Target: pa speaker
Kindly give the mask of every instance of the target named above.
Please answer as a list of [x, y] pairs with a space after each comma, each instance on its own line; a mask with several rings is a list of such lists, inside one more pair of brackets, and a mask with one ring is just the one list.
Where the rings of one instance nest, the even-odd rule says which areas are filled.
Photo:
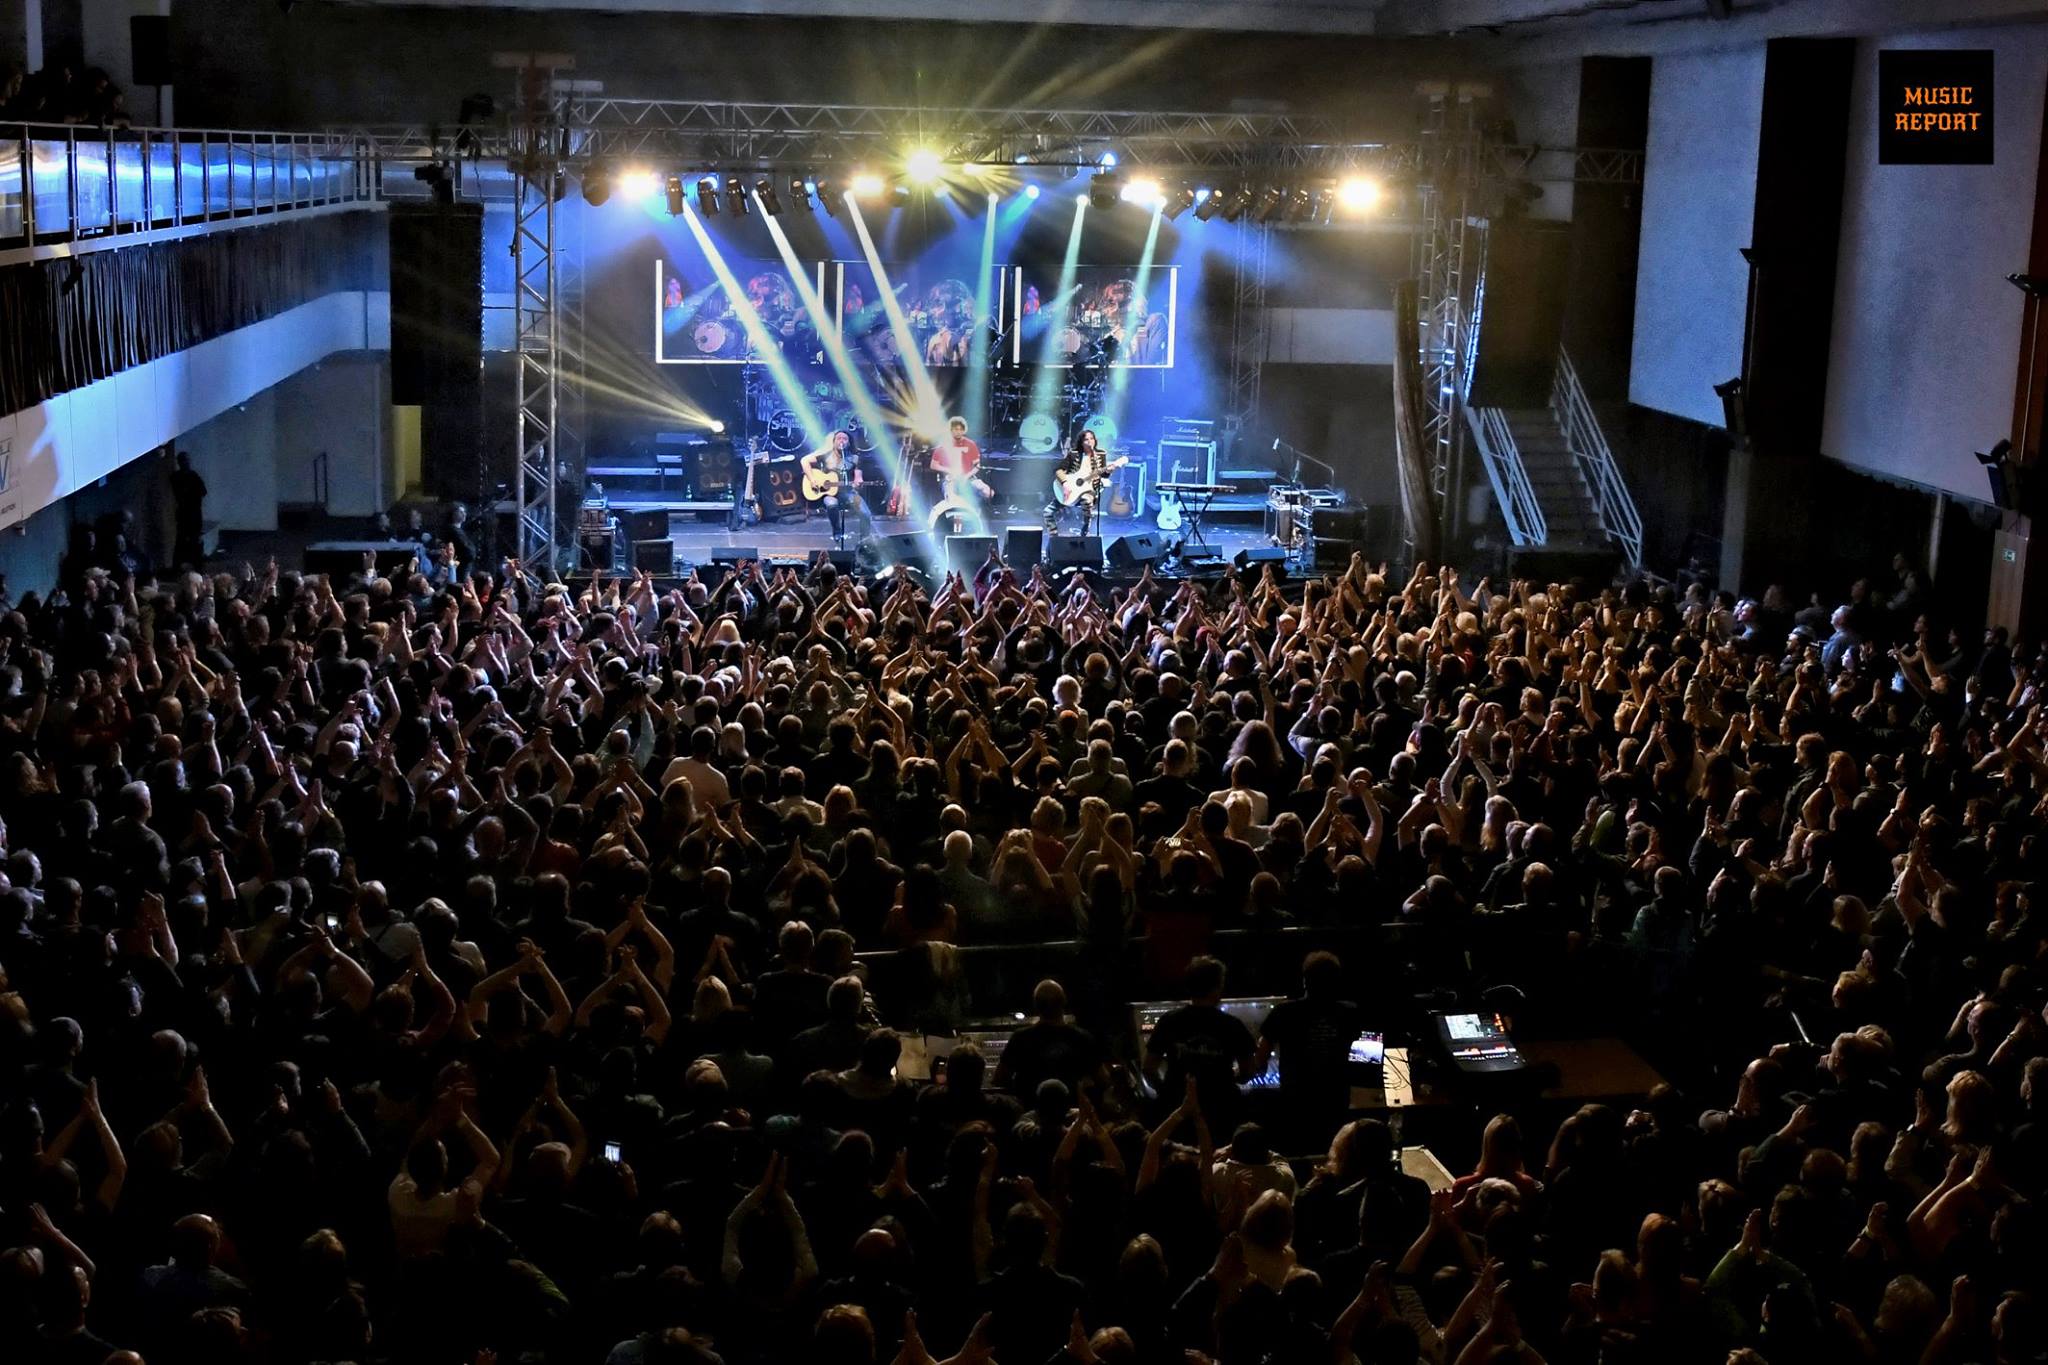
[[632, 541], [632, 566], [636, 569], [648, 571], [665, 577], [674, 573], [674, 543], [666, 537], [652, 539], [636, 539]]
[[391, 402], [398, 406], [419, 406], [423, 482], [437, 497], [481, 504], [488, 479], [483, 451], [482, 246], [482, 203], [466, 201], [452, 204], [390, 204], [388, 218], [391, 352]]
[[735, 546], [717, 547], [712, 550], [711, 559], [712, 563], [735, 563], [757, 559], [761, 556], [758, 546]]
[[867, 542], [875, 555], [880, 567], [886, 568], [901, 564], [924, 566], [929, 558], [929, 547], [926, 537], [919, 533], [899, 533], [876, 538]]
[[1041, 563], [1045, 535], [1038, 524], [1005, 526], [1003, 542], [1003, 555], [1006, 565], [1021, 578], [1028, 577], [1030, 570]]
[[1467, 402], [1475, 406], [1540, 407], [1548, 403], [1560, 340], [1569, 267], [1568, 225], [1526, 220], [1511, 223], [1496, 220], [1488, 234], [1485, 288], [1485, 324], [1474, 362]]
[[627, 538], [636, 545], [642, 541], [667, 540], [669, 532], [669, 513], [664, 510], [621, 510], [618, 514]]
[[1268, 564], [1283, 566], [1287, 558], [1287, 548], [1280, 546], [1254, 546], [1239, 550], [1232, 561], [1240, 572], [1248, 568], [1258, 568]]
[[1047, 546], [1045, 561], [1052, 569], [1061, 570], [1078, 567], [1093, 570], [1101, 570], [1103, 563], [1103, 544], [1100, 535], [1056, 535], [1051, 537]]
[[1108, 565], [1112, 568], [1127, 568], [1157, 560], [1165, 554], [1167, 549], [1165, 538], [1157, 532], [1141, 532], [1118, 536], [1109, 543], [1106, 551]]
[[946, 536], [946, 568], [970, 577], [979, 570], [996, 546], [997, 538], [994, 534], [960, 534]]
[[174, 83], [170, 61], [172, 38], [170, 16], [161, 14], [143, 14], [130, 16], [131, 64], [131, 84], [138, 86], [166, 86]]

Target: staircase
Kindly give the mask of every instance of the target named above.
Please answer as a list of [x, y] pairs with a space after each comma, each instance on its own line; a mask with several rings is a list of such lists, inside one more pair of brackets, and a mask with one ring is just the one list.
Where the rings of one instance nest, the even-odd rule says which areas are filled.
[[1467, 407], [1474, 441], [1513, 545], [1588, 550], [1619, 549], [1631, 573], [1641, 566], [1642, 528], [1637, 510], [1566, 351], [1560, 346], [1548, 408]]
[[1605, 548], [1608, 542], [1592, 492], [1583, 478], [1568, 439], [1548, 408], [1517, 408], [1500, 410], [1521, 461], [1530, 492], [1542, 512], [1546, 534], [1542, 543], [1552, 548], [1575, 549]]

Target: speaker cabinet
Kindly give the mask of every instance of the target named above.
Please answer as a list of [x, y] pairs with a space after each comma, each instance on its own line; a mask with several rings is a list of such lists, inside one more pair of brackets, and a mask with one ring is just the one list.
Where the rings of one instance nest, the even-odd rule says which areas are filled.
[[1014, 524], [1005, 527], [1003, 535], [1003, 555], [1006, 565], [1021, 579], [1028, 577], [1030, 570], [1042, 563], [1044, 534], [1041, 526], [1036, 524]]
[[647, 571], [663, 576], [673, 575], [675, 566], [674, 543], [665, 536], [657, 539], [636, 539], [632, 541], [632, 566], [636, 569]]
[[1157, 560], [1165, 555], [1167, 548], [1165, 538], [1157, 532], [1141, 532], [1117, 536], [1107, 546], [1107, 563], [1111, 569], [1128, 568]]
[[1050, 537], [1046, 552], [1045, 561], [1048, 566], [1056, 570], [1080, 568], [1099, 571], [1103, 565], [1103, 542], [1099, 535], [1057, 535]]
[[949, 571], [957, 571], [970, 578], [982, 567], [997, 543], [997, 537], [992, 534], [961, 534], [946, 536], [946, 566]]

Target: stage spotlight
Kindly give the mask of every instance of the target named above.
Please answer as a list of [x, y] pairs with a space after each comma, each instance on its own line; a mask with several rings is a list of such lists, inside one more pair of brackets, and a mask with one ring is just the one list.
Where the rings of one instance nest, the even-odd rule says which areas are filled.
[[1147, 208], [1157, 208], [1163, 204], [1165, 197], [1159, 181], [1149, 177], [1139, 177], [1126, 182], [1119, 191], [1120, 200]]
[[811, 198], [816, 189], [813, 183], [799, 177], [789, 180], [789, 195], [794, 208], [809, 212], [813, 209]]
[[814, 184], [814, 192], [818, 202], [825, 210], [829, 216], [837, 217], [841, 208], [841, 191], [836, 183], [828, 179], [819, 179]]
[[610, 197], [611, 187], [609, 165], [601, 158], [591, 160], [586, 166], [582, 178], [582, 194], [586, 202], [593, 207], [602, 206]]
[[696, 186], [699, 212], [705, 216], [716, 216], [719, 210], [719, 182], [717, 176], [706, 176], [699, 179]]
[[1204, 188], [1197, 192], [1194, 214], [1197, 221], [1206, 223], [1218, 215], [1225, 206], [1225, 195], [1221, 192]]
[[1163, 215], [1170, 220], [1176, 218], [1196, 204], [1196, 192], [1183, 184], [1164, 196], [1160, 209]]
[[738, 173], [730, 173], [724, 178], [727, 186], [726, 198], [728, 210], [736, 217], [746, 216], [751, 210], [746, 179]]
[[1025, 185], [1023, 193], [1027, 199], [1035, 200], [1040, 197], [1041, 191], [1040, 187], [1036, 183]]
[[1108, 170], [1092, 176], [1084, 197], [1098, 210], [1113, 209], [1123, 196], [1124, 187], [1120, 177]]
[[1113, 151], [1105, 151], [1101, 156], [1098, 163], [1104, 170], [1113, 169], [1119, 164], [1117, 156]]
[[1347, 213], [1362, 213], [1371, 212], [1379, 206], [1382, 196], [1382, 187], [1376, 179], [1364, 176], [1352, 176], [1340, 181], [1337, 190], [1337, 202], [1339, 207]]
[[679, 176], [671, 176], [666, 179], [665, 192], [667, 212], [672, 217], [681, 216], [684, 211], [686, 200], [685, 189]]
[[1303, 188], [1294, 190], [1287, 198], [1285, 216], [1285, 222], [1296, 223], [1308, 220], [1314, 213], [1316, 206], [1316, 196], [1308, 189]]
[[755, 180], [755, 191], [765, 212], [770, 216], [780, 216], [783, 211], [783, 204], [772, 180], [765, 176]]
[[1270, 187], [1260, 194], [1254, 216], [1256, 222], [1267, 223], [1280, 214], [1287, 204], [1288, 197], [1280, 188]]
[[854, 175], [850, 183], [850, 192], [857, 198], [875, 198], [880, 196], [885, 188], [885, 183], [879, 175], [863, 172]]
[[1234, 223], [1241, 219], [1252, 203], [1253, 191], [1247, 186], [1240, 185], [1226, 195], [1220, 192], [1217, 197], [1222, 200], [1222, 215], [1226, 221]]
[[722, 420], [713, 419], [709, 425], [709, 430], [714, 434], [721, 434], [727, 429], [725, 424]]
[[940, 177], [943, 167], [939, 154], [933, 150], [921, 148], [912, 152], [906, 162], [906, 170], [912, 182], [918, 184], [930, 184]]
[[627, 170], [619, 179], [619, 189], [626, 199], [632, 202], [642, 202], [662, 189], [662, 180], [656, 172], [642, 168]]
[[450, 180], [448, 167], [442, 163], [434, 162], [414, 168], [413, 175], [415, 180], [428, 186], [437, 205], [448, 206], [453, 205], [456, 185]]

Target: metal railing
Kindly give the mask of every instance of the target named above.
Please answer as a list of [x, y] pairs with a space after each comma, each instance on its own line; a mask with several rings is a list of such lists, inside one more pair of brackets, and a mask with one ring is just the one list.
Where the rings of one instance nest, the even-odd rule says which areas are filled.
[[0, 122], [0, 249], [92, 246], [170, 234], [197, 225], [307, 211], [372, 200], [378, 195], [377, 165], [368, 146], [320, 132], [296, 133], [199, 129], [99, 128]]
[[1465, 407], [1465, 411], [1481, 460], [1511, 540], [1517, 546], [1540, 546], [1547, 542], [1547, 525], [1504, 411], [1497, 407]]
[[1643, 531], [1639, 513], [1566, 350], [1561, 345], [1558, 351], [1550, 407], [1590, 493], [1603, 530], [1612, 537], [1624, 555], [1631, 573], [1641, 567]]

